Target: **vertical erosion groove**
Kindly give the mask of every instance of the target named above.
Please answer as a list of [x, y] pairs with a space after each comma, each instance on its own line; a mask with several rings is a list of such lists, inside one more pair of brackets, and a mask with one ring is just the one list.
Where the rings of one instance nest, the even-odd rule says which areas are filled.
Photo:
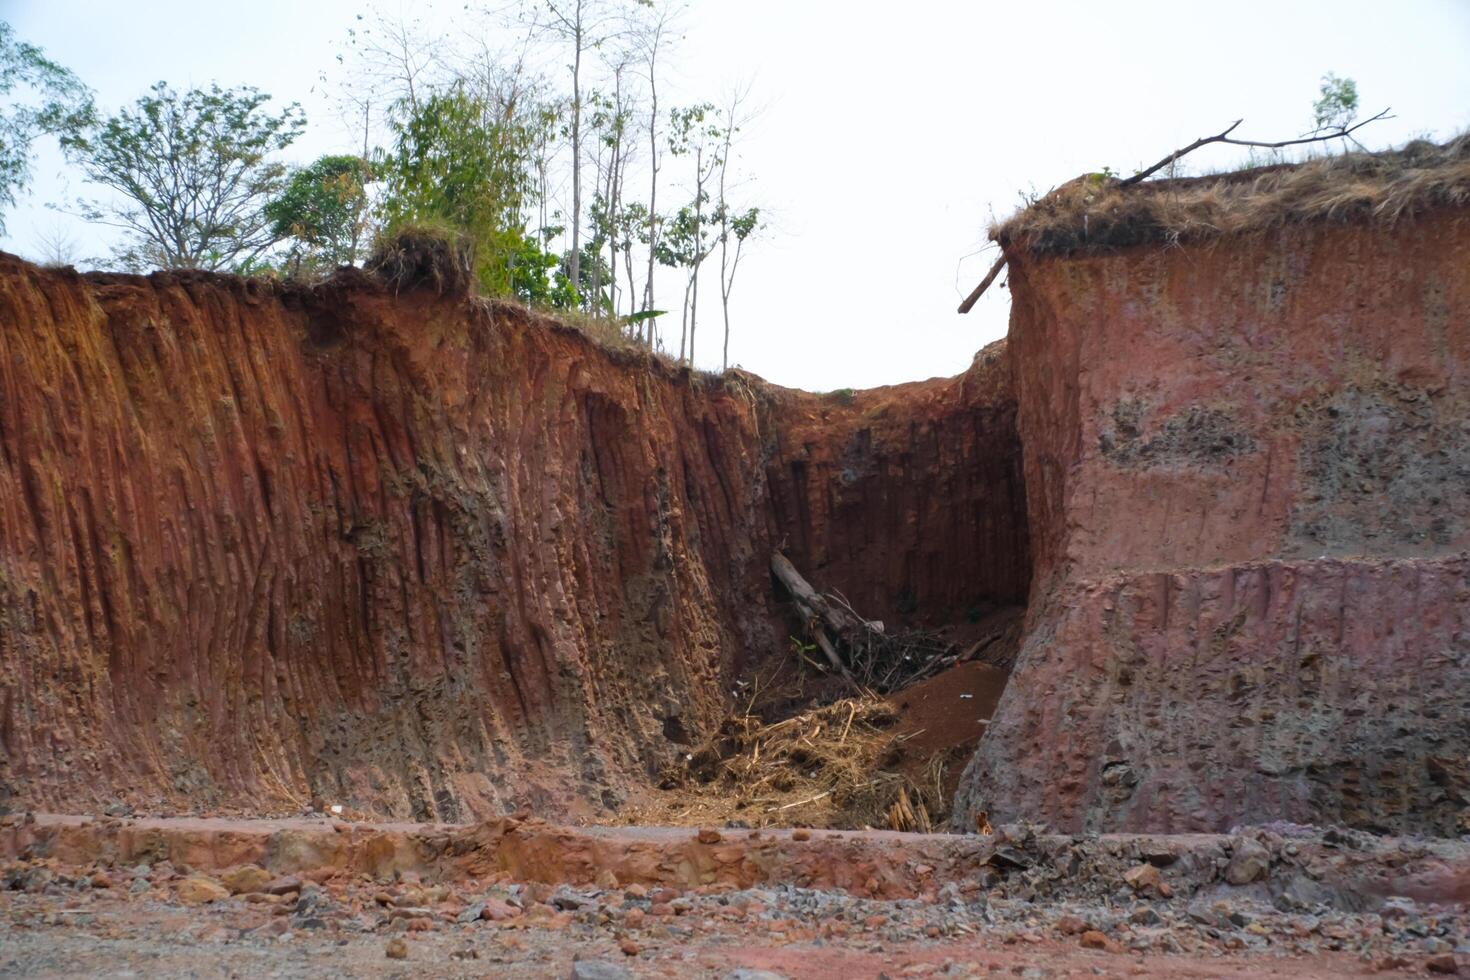
[[289, 813], [316, 797], [395, 817], [462, 819], [529, 806], [572, 817], [613, 806], [659, 771], [683, 742], [711, 731], [728, 708], [732, 674], [788, 652], [786, 613], [766, 573], [770, 551], [784, 540], [816, 580], [880, 615], [936, 622], [1024, 597], [1029, 569], [1009, 364], [994, 348], [959, 378], [858, 394], [851, 402], [781, 390], [736, 373], [719, 380], [611, 351], [515, 307], [385, 290], [362, 274], [307, 288], [180, 273], [139, 277], [48, 271], [0, 255], [0, 790], [42, 807], [90, 807], [113, 799], [219, 812]]

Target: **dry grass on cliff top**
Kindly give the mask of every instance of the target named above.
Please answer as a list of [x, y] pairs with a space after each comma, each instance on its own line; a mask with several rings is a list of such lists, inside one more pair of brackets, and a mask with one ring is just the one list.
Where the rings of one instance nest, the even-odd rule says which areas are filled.
[[467, 295], [472, 292], [475, 280], [473, 243], [469, 237], [447, 226], [421, 224], [403, 226], [381, 236], [375, 241], [370, 255], [364, 263], [364, 270], [379, 277], [397, 293], [417, 289], [428, 289], [440, 295]]
[[1298, 164], [1274, 165], [1199, 177], [1145, 181], [1128, 187], [1099, 174], [1086, 175], [1059, 187], [1010, 218], [991, 227], [989, 236], [1006, 247], [1036, 254], [1064, 254], [1147, 244], [1172, 244], [1223, 236], [1264, 232], [1288, 224], [1311, 221], [1391, 223], [1432, 208], [1470, 205], [1470, 133], [1442, 145], [1420, 140], [1394, 151], [1333, 154]]

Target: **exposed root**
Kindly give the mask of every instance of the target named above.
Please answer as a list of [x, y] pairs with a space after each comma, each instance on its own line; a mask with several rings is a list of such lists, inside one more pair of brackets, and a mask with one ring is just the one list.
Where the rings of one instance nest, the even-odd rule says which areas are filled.
[[379, 277], [397, 293], [419, 289], [431, 290], [440, 295], [469, 295], [475, 283], [473, 240], [461, 233], [435, 227], [410, 225], [379, 238], [364, 266], [367, 271]]

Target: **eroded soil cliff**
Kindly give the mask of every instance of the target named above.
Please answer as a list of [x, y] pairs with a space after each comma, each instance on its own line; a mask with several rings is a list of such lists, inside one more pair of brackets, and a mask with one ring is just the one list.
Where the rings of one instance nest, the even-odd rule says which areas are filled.
[[1067, 830], [1220, 830], [1258, 820], [1340, 823], [1382, 831], [1464, 833], [1470, 800], [1466, 731], [1470, 720], [1470, 251], [1470, 213], [1444, 208], [1393, 225], [1309, 223], [1242, 238], [1065, 257], [1013, 256], [1010, 350], [1015, 368], [1035, 570], [1025, 646], [998, 713], [967, 776], [957, 823], [967, 826], [982, 809], [995, 821], [1028, 815]]
[[46, 808], [87, 808], [120, 798], [147, 807], [279, 813], [320, 797], [371, 814], [458, 820], [528, 806], [556, 817], [615, 807], [726, 713], [733, 679], [763, 658], [788, 656], [791, 622], [766, 569], [778, 545], [825, 587], [843, 589], [871, 615], [933, 621], [1023, 599], [1030, 571], [1009, 369], [997, 350], [960, 377], [834, 398], [782, 391], [744, 374], [713, 378], [597, 347], [579, 334], [513, 307], [423, 293], [391, 294], [369, 277], [349, 274], [309, 290], [205, 275], [116, 276], [40, 270], [5, 255], [0, 275], [0, 792]]

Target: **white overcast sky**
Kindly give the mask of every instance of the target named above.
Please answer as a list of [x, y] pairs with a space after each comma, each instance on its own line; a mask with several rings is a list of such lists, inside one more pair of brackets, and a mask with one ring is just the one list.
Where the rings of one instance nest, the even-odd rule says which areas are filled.
[[[990, 217], [1013, 211], [1020, 190], [1041, 190], [1106, 165], [1122, 173], [1243, 116], [1242, 136], [1283, 139], [1303, 131], [1321, 74], [1331, 71], [1357, 80], [1365, 115], [1391, 105], [1397, 117], [1362, 134], [1375, 148], [1424, 134], [1443, 139], [1470, 126], [1470, 0], [1235, 0], [1225, 3], [1042, 0], [1038, 2], [693, 0], [680, 50], [677, 81], [687, 92], [716, 98], [734, 82], [749, 81], [764, 112], [747, 133], [742, 162], [756, 178], [747, 191], [773, 214], [773, 228], [749, 256], [735, 290], [731, 361], [778, 383], [819, 390], [869, 386], [959, 373], [979, 347], [1005, 334], [1008, 294], [994, 288], [970, 316], [957, 316], [954, 306], [987, 270], [991, 256], [980, 253]], [[0, 0], [0, 17], [82, 77], [108, 111], [131, 101], [152, 83], [254, 85], [285, 101], [300, 101], [313, 125], [291, 153], [301, 162], [344, 146], [318, 82], [365, 3], [342, 0], [187, 1]], [[41, 154], [32, 193], [11, 215], [0, 248], [34, 256], [39, 236], [63, 226], [85, 254], [101, 254], [109, 239], [41, 207], [86, 190], [49, 148]], [[702, 366], [718, 366], [717, 308], [709, 307], [700, 326]], [[404, 4], [402, 9], [451, 22], [461, 3]], [[1194, 169], [1231, 162], [1238, 152], [1191, 157]]]

